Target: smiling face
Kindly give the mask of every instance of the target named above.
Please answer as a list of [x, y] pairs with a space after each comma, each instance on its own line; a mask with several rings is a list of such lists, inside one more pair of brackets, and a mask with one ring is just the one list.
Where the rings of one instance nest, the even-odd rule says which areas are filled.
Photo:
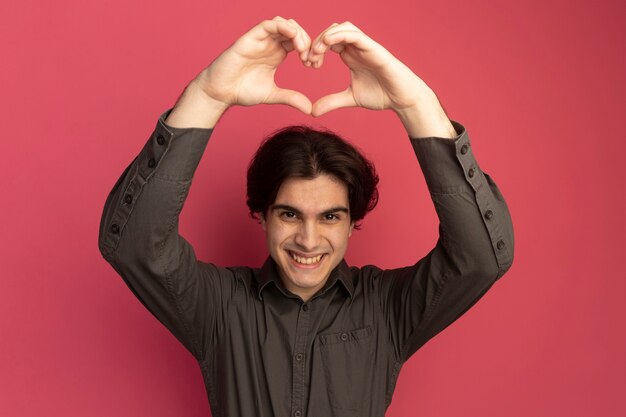
[[286, 288], [306, 301], [324, 286], [331, 272], [343, 259], [353, 227], [350, 216], [348, 194], [346, 185], [325, 173], [313, 179], [289, 178], [284, 181], [278, 191], [276, 199], [261, 219], [270, 254], [276, 263], [283, 283]]

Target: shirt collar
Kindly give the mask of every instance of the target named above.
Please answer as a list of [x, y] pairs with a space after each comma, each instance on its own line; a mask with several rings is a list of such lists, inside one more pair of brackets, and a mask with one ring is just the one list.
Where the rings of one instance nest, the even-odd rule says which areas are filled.
[[[268, 256], [257, 277], [258, 289], [258, 295], [259, 299], [262, 299], [262, 292], [269, 283], [273, 282], [282, 292], [286, 293], [286, 291], [278, 273], [275, 262], [271, 256]], [[327, 289], [332, 287], [337, 281], [341, 282], [351, 298], [352, 297], [354, 290], [350, 268], [343, 258], [342, 260], [332, 271], [326, 283], [323, 288], [319, 293], [324, 293]]]

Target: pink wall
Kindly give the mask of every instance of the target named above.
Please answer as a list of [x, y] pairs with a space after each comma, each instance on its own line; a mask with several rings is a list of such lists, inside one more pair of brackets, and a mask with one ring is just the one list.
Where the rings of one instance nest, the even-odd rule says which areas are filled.
[[[0, 69], [2, 132], [0, 159], [0, 208], [2, 215], [0, 253], [0, 416], [209, 416], [200, 370], [189, 353], [144, 309], [97, 251], [97, 231], [104, 199], [117, 178], [145, 142], [161, 112], [172, 105], [186, 83], [232, 41], [258, 21], [278, 15], [295, 18], [313, 35], [334, 21], [352, 21], [402, 59], [436, 91], [450, 115], [467, 126], [481, 167], [496, 179], [511, 208], [516, 232], [516, 260], [511, 270], [475, 308], [418, 352], [403, 369], [389, 416], [623, 416], [626, 369], [624, 239], [624, 134], [621, 120], [625, 109], [626, 7], [624, 1], [393, 1], [377, 2], [324, 0], [303, 5], [274, 1], [209, 2], [205, 1], [26, 1], [4, 4], [0, 16], [2, 63]], [[232, 109], [220, 123], [199, 168], [181, 220], [181, 233], [194, 244], [200, 259], [223, 264], [259, 264], [266, 256], [262, 232], [247, 216], [244, 200], [244, 170], [262, 135], [291, 122], [324, 125], [357, 142], [376, 163], [381, 176], [381, 202], [352, 241], [347, 260], [354, 265], [372, 263], [387, 267], [410, 263], [434, 246], [438, 223], [421, 174], [399, 121], [392, 114], [343, 109], [314, 120], [284, 106]], [[278, 73], [283, 86], [298, 88], [313, 99], [345, 86], [349, 74], [334, 55], [320, 71], [307, 70], [291, 58]], [[373, 238], [379, 245], [364, 245]]]

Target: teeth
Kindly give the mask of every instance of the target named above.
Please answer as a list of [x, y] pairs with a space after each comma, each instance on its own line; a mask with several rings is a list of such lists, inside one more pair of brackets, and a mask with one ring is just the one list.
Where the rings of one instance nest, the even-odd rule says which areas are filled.
[[300, 257], [291, 252], [290, 253], [293, 259], [297, 262], [301, 264], [309, 265], [317, 263], [320, 261], [323, 255], [321, 255], [314, 257], [307, 258], [305, 257]]

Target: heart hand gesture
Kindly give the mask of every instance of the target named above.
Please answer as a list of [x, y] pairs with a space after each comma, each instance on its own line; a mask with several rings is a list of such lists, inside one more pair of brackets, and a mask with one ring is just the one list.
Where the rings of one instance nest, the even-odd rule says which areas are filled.
[[[331, 25], [312, 42], [309, 36], [295, 20], [278, 17], [261, 22], [241, 37], [192, 81], [168, 118], [167, 123], [175, 127], [195, 126], [200, 127], [213, 127], [223, 112], [232, 105], [285, 104], [316, 117], [342, 107], [361, 107], [374, 110], [391, 109], [396, 112], [410, 135], [414, 137], [436, 136], [454, 137], [456, 133], [434, 93], [420, 78], [382, 46], [370, 38], [350, 22]], [[314, 104], [300, 92], [281, 88], [276, 85], [274, 78], [277, 68], [293, 50], [298, 52], [300, 59], [307, 66], [320, 69], [328, 49], [338, 54], [351, 72], [351, 81], [347, 90], [322, 97]]]

